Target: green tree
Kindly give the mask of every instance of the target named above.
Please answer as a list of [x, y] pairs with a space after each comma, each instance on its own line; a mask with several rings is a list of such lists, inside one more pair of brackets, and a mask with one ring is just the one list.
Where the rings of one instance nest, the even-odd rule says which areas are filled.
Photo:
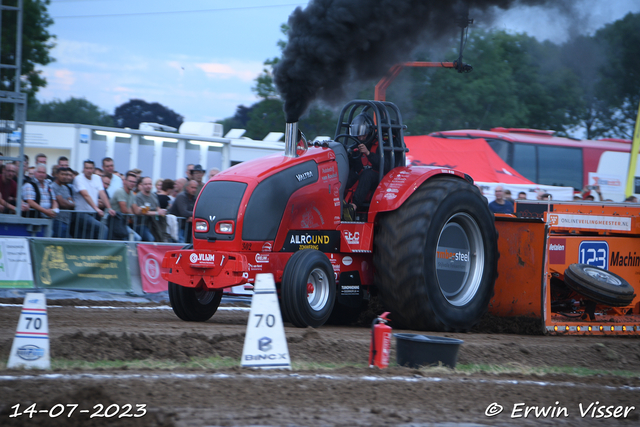
[[270, 132], [284, 132], [284, 114], [282, 101], [278, 99], [265, 99], [253, 105], [249, 114], [249, 119], [246, 126], [247, 131], [245, 136], [254, 139], [262, 139]]
[[[263, 72], [257, 76], [255, 80], [256, 84], [251, 89], [262, 100], [248, 107], [239, 105], [234, 116], [226, 118], [220, 121], [224, 128], [225, 132], [233, 128], [246, 129], [247, 131], [244, 136], [255, 139], [263, 139], [269, 132], [278, 131], [282, 132], [284, 128], [282, 104], [273, 81], [273, 66], [279, 62], [278, 56], [270, 59], [265, 60], [264, 65]], [[285, 24], [281, 24], [281, 32], [286, 35], [289, 27]], [[280, 39], [277, 44], [282, 50], [287, 43]]]
[[597, 96], [605, 102], [609, 110], [602, 124], [606, 136], [632, 138], [640, 101], [640, 13], [633, 14], [629, 13], [622, 19], [608, 25], [597, 31], [594, 37], [605, 42], [606, 61], [600, 68], [601, 79], [598, 83]]
[[[510, 47], [484, 32], [474, 32], [469, 38], [465, 52], [465, 61], [473, 65], [473, 73], [461, 74], [449, 69], [412, 69], [407, 75], [413, 79], [414, 83], [412, 100], [413, 112], [407, 116], [408, 131], [412, 134], [423, 134], [440, 130], [472, 128], [487, 128], [493, 126], [522, 126], [528, 112], [527, 108], [518, 101], [518, 90], [509, 61], [516, 60], [509, 51]], [[453, 50], [446, 55], [445, 60], [457, 59], [458, 52]], [[393, 84], [388, 99], [393, 101]]]
[[[247, 131], [244, 136], [255, 139], [262, 139], [270, 132], [284, 132], [284, 115], [282, 102], [278, 99], [265, 99], [249, 107], [241, 106], [238, 107], [234, 116], [220, 121], [226, 133], [233, 128], [246, 129]], [[336, 121], [335, 115], [331, 110], [313, 105], [306, 114], [301, 117], [299, 124], [299, 129], [311, 140], [318, 136], [334, 136]]]
[[[270, 59], [265, 60], [263, 71], [256, 79], [256, 85], [252, 89], [261, 99], [274, 99], [279, 97], [278, 93], [273, 80], [273, 67], [279, 62], [280, 58], [278, 56]], [[286, 36], [289, 29], [288, 24], [281, 24], [280, 31], [281, 29], [282, 34]], [[282, 40], [278, 40], [277, 45], [282, 52], [286, 46], [286, 41]]]
[[54, 101], [41, 103], [36, 100], [28, 108], [27, 116], [30, 121], [52, 122], [65, 123], [75, 123], [110, 127], [114, 125], [113, 117], [106, 112], [99, 109], [99, 107], [83, 98], [74, 98], [72, 97], [65, 101], [55, 100]]
[[[245, 136], [255, 139], [262, 139], [270, 132], [284, 132], [284, 120], [283, 105], [273, 81], [273, 66], [279, 62], [279, 56], [265, 60], [263, 72], [255, 79], [256, 85], [251, 89], [262, 100], [249, 107], [239, 106], [234, 116], [222, 120], [225, 131], [234, 128], [243, 128], [247, 130]], [[333, 136], [335, 129], [335, 116], [332, 111], [314, 104], [300, 120], [299, 127], [308, 138], [312, 139], [319, 135]], [[287, 24], [281, 24], [281, 32], [286, 36], [289, 29]], [[277, 43], [282, 51], [286, 45], [286, 41], [280, 39]]]
[[256, 79], [256, 85], [252, 89], [261, 99], [273, 99], [279, 96], [273, 80], [273, 66], [278, 63], [279, 59], [277, 57], [265, 61], [263, 71]]
[[[463, 76], [451, 70], [421, 68], [405, 70], [387, 91], [387, 100], [397, 103], [409, 128], [407, 134], [422, 134], [442, 130], [466, 128], [519, 127], [557, 130], [562, 135], [584, 129], [586, 139], [606, 136], [631, 138], [640, 100], [640, 30], [640, 14], [629, 14], [622, 19], [604, 27], [593, 36], [578, 36], [561, 45], [539, 41], [524, 34], [510, 34], [503, 31], [474, 29], [466, 44], [465, 61], [475, 66], [472, 73]], [[310, 139], [318, 135], [333, 135], [335, 114], [315, 104], [300, 120], [300, 127]], [[269, 131], [281, 131], [281, 104], [261, 102], [249, 108], [259, 107], [259, 113], [251, 114], [251, 127], [260, 133], [255, 138], [261, 138]], [[256, 80], [254, 92], [264, 100], [279, 100], [271, 72], [279, 57], [265, 61], [265, 70]], [[451, 40], [452, 49], [444, 54], [423, 54], [415, 59], [440, 61], [457, 59], [458, 40]], [[360, 98], [372, 99], [374, 82], [357, 89]], [[288, 27], [283, 24], [282, 31], [286, 36]], [[284, 48], [287, 42], [279, 41], [279, 47]], [[269, 126], [263, 126], [275, 117]]]
[[[549, 43], [540, 43], [525, 34], [512, 35], [502, 31], [489, 31], [477, 30], [470, 36], [466, 45], [465, 58], [474, 68], [472, 73], [461, 75], [452, 70], [442, 69], [414, 69], [403, 76], [412, 80], [412, 87], [409, 96], [413, 102], [405, 107], [406, 102], [399, 102], [411, 134], [421, 134], [442, 130], [472, 128], [488, 129], [494, 127], [527, 127], [565, 131], [579, 124], [583, 106], [579, 79], [570, 69], [545, 58], [559, 56], [558, 47]], [[453, 50], [446, 54], [446, 60], [455, 60], [459, 52]], [[387, 100], [394, 101], [394, 84], [389, 88]]]
[[578, 76], [565, 65], [559, 46], [547, 41], [540, 43], [535, 38], [524, 35], [507, 36], [503, 43], [511, 45], [510, 51], [515, 53], [516, 59], [510, 62], [516, 84], [518, 98], [520, 102], [527, 106], [528, 112], [525, 123], [527, 127], [539, 129], [551, 129], [564, 133], [580, 123], [584, 108], [582, 90]]
[[304, 115], [300, 119], [299, 124], [299, 128], [309, 140], [312, 140], [319, 136], [328, 136], [333, 139], [336, 130], [337, 116], [331, 110], [314, 105], [312, 105]]
[[[50, 55], [51, 50], [55, 45], [54, 41], [55, 37], [48, 32], [48, 28], [52, 25], [53, 21], [48, 12], [47, 7], [51, 0], [23, 0], [23, 22], [21, 72], [21, 82], [22, 92], [27, 93], [30, 101], [34, 100], [35, 93], [42, 87], [46, 86], [46, 81], [41, 71], [36, 69], [36, 65], [46, 65], [55, 60]], [[16, 54], [17, 12], [4, 10], [2, 14], [1, 51], [0, 60], [3, 64], [16, 64]], [[0, 74], [0, 82], [3, 90], [14, 90], [15, 71], [11, 69], [1, 69]], [[2, 1], [4, 6], [17, 6], [17, 0]]]
[[183, 121], [183, 117], [169, 108], [157, 103], [147, 103], [145, 100], [133, 99], [119, 106], [115, 109], [114, 118], [115, 125], [122, 128], [126, 127], [134, 129], [138, 129], [140, 122], [146, 122], [157, 123], [179, 128]]
[[249, 115], [254, 107], [248, 107], [241, 105], [237, 107], [235, 115], [231, 117], [221, 120], [219, 123], [223, 125], [223, 128], [225, 133], [234, 128], [241, 129], [246, 129], [250, 117]]
[[560, 58], [556, 58], [572, 70], [579, 79], [579, 84], [582, 90], [582, 113], [579, 118], [580, 122], [576, 129], [581, 128], [585, 130], [585, 139], [595, 139], [604, 136], [606, 130], [603, 124], [608, 114], [608, 108], [605, 102], [597, 96], [597, 86], [601, 79], [599, 69], [606, 61], [606, 49], [602, 40], [589, 36], [578, 36], [570, 39], [560, 47]]

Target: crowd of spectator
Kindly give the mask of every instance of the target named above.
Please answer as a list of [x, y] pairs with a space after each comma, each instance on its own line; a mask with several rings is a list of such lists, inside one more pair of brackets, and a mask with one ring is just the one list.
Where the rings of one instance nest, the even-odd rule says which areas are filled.
[[[201, 165], [188, 164], [186, 177], [175, 179], [159, 179], [155, 183], [139, 169], [132, 169], [123, 174], [116, 171], [113, 158], [105, 157], [99, 166], [91, 160], [85, 160], [79, 173], [70, 168], [68, 157], [61, 156], [51, 170], [51, 175], [47, 175], [47, 157], [43, 154], [37, 154], [35, 166], [29, 167], [29, 158], [25, 154], [22, 200], [16, 200], [19, 162], [15, 161], [0, 165], [0, 213], [15, 214], [17, 208], [23, 216], [34, 218], [48, 218], [53, 220], [53, 237], [62, 237], [160, 242], [189, 242], [191, 238], [191, 220], [196, 198], [205, 183], [203, 179], [205, 172]], [[208, 179], [220, 172], [216, 167], [209, 171]]]
[[[516, 200], [514, 200], [509, 189], [504, 189], [503, 185], [499, 185], [494, 188], [494, 192], [495, 200], [489, 203], [489, 208], [493, 213], [510, 214], [514, 213], [515, 206], [514, 202], [526, 200], [528, 200], [527, 193], [523, 191], [519, 192]], [[590, 186], [584, 188], [580, 193], [576, 193], [574, 197], [574, 201], [585, 201], [594, 202], [601, 201], [611, 203], [615, 202], [610, 199], [604, 199], [600, 190], [599, 186]], [[535, 197], [530, 200], [547, 201], [553, 200], [552, 194], [539, 190], [534, 193]], [[625, 198], [624, 203], [638, 203], [638, 199], [634, 196]], [[484, 190], [479, 186], [477, 186], [482, 194]], [[597, 200], [595, 194], [599, 195]]]
[[[22, 200], [17, 202], [17, 176], [19, 164], [15, 161], [0, 166], [0, 213], [11, 214], [20, 209], [23, 216], [35, 218], [50, 218], [54, 220], [53, 237], [65, 237], [163, 242], [189, 242], [191, 235], [191, 219], [195, 201], [207, 180], [219, 173], [218, 167], [210, 169], [204, 181], [205, 171], [199, 164], [189, 164], [186, 168], [186, 176], [176, 179], [158, 179], [155, 183], [139, 169], [133, 169], [123, 174], [116, 172], [113, 158], [105, 157], [98, 168], [92, 160], [84, 160], [82, 172], [76, 172], [69, 167], [69, 158], [61, 156], [51, 170], [51, 175], [47, 175], [47, 156], [39, 153], [35, 158], [35, 166], [29, 166], [29, 158], [25, 154]], [[514, 201], [510, 191], [499, 185], [494, 188], [495, 199], [488, 206], [493, 213], [514, 213]], [[574, 200], [596, 201], [594, 194], [598, 194], [602, 202], [602, 195], [598, 186], [586, 186]], [[535, 193], [537, 200], [552, 200], [551, 194], [539, 191]], [[516, 200], [527, 200], [527, 192], [520, 191]], [[635, 195], [625, 199], [625, 203], [639, 203]]]

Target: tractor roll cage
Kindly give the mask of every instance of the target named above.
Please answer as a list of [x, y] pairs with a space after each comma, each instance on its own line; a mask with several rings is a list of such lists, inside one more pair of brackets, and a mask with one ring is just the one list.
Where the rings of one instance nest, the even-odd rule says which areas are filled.
[[[380, 158], [380, 163], [379, 180], [381, 181], [384, 176], [390, 170], [396, 167], [405, 165], [406, 161], [405, 153], [408, 152], [404, 142], [404, 130], [407, 127], [403, 124], [401, 114], [397, 106], [391, 102], [367, 100], [353, 100], [345, 105], [341, 111], [334, 139], [337, 141], [340, 136], [349, 134], [349, 128], [352, 121], [356, 115], [362, 112], [372, 114], [373, 122], [377, 129], [378, 147], [377, 152]], [[389, 156], [389, 170], [386, 170], [385, 160], [385, 156]], [[345, 148], [349, 147], [348, 139], [343, 137]]]

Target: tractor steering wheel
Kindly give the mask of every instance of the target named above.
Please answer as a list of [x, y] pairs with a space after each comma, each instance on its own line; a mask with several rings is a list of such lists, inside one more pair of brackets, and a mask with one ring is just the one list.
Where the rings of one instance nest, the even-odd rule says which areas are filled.
[[348, 141], [344, 141], [343, 145], [345, 145], [346, 150], [349, 157], [354, 160], [358, 159], [362, 156], [362, 152], [358, 149], [358, 145], [364, 143], [356, 137], [352, 135], [346, 134], [340, 134], [334, 139], [337, 141], [342, 137], [356, 141], [348, 145], [347, 146]]

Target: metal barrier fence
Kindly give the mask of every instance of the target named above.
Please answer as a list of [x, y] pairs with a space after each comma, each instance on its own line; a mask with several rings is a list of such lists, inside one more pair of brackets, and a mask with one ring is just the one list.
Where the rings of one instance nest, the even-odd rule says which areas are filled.
[[105, 214], [101, 219], [95, 211], [60, 210], [57, 217], [51, 221], [51, 237], [62, 238], [103, 240], [135, 241], [177, 243], [191, 243], [191, 222], [185, 218], [172, 215], [160, 216], [150, 216], [118, 213], [115, 217]]

